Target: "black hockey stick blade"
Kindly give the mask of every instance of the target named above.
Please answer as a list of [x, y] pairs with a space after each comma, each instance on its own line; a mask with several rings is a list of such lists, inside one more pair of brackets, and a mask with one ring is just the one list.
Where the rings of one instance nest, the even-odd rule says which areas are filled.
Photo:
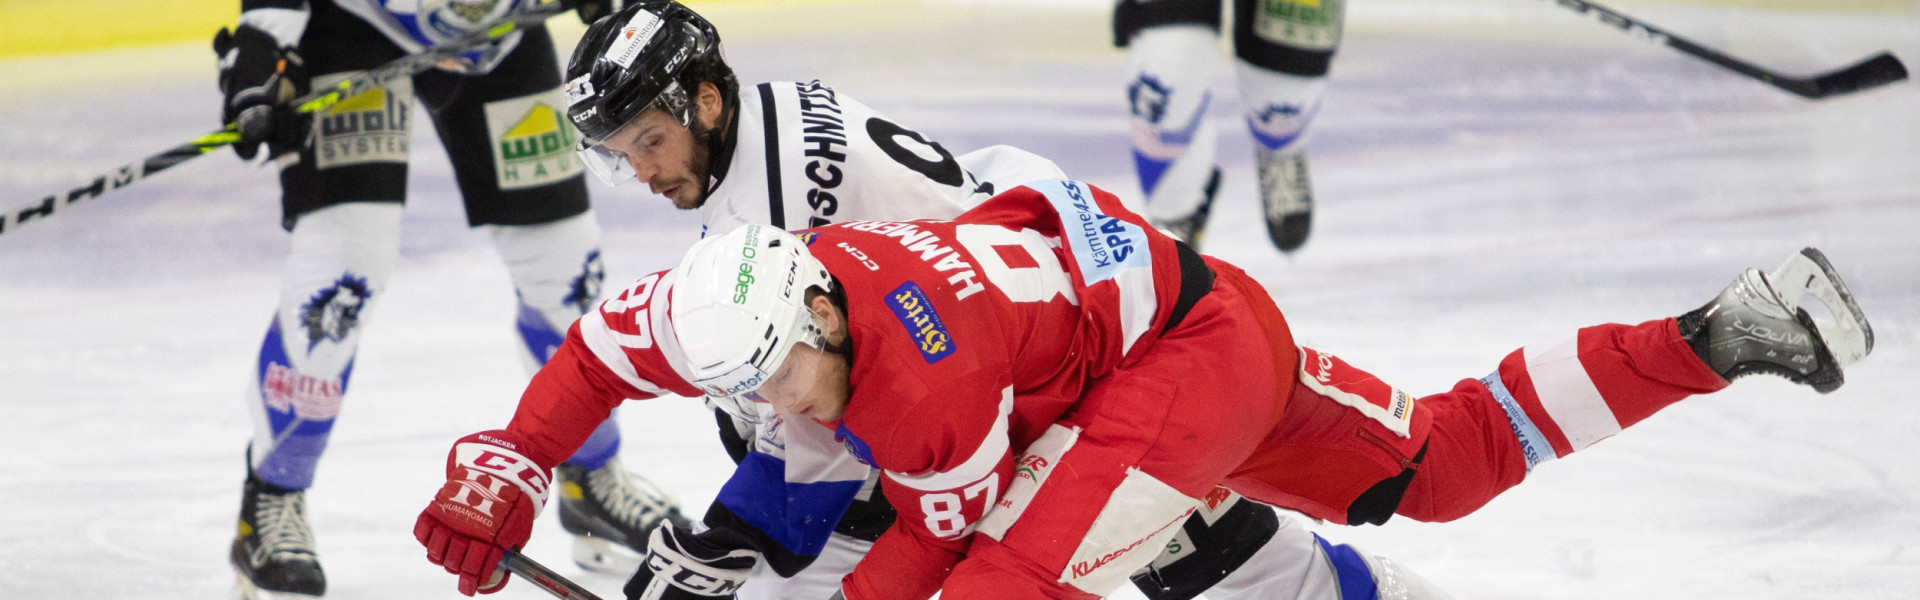
[[1857, 64], [1814, 78], [1807, 93], [1789, 89], [1805, 97], [1817, 99], [1867, 90], [1903, 80], [1908, 77], [1908, 71], [1900, 60], [1890, 53], [1882, 52]]
[[599, 597], [575, 583], [557, 574], [535, 561], [516, 551], [507, 550], [502, 560], [502, 567], [526, 580], [534, 583], [557, 598], [564, 600], [601, 600]]
[[1661, 44], [1808, 99], [1819, 99], [1867, 90], [1905, 79], [1908, 74], [1903, 64], [1891, 54], [1883, 52], [1854, 65], [1824, 74], [1804, 78], [1787, 76], [1693, 42], [1606, 7], [1587, 0], [1550, 0], [1555, 4], [1581, 14], [1590, 16], [1602, 24], [1616, 28], [1634, 37]]

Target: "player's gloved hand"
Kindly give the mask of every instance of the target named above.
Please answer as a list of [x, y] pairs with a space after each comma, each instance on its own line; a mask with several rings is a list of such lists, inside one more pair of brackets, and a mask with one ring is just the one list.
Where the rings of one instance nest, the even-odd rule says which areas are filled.
[[416, 521], [414, 535], [427, 548], [427, 558], [459, 577], [458, 590], [467, 596], [498, 591], [508, 580], [509, 574], [499, 567], [505, 549], [520, 549], [530, 536], [533, 522], [546, 501], [550, 487], [550, 472], [522, 454], [525, 441], [508, 431], [496, 430], [472, 434], [457, 441], [450, 452], [446, 471], [448, 480]]
[[219, 85], [224, 97], [223, 122], [237, 125], [241, 140], [232, 146], [243, 159], [252, 160], [262, 143], [268, 144], [270, 157], [299, 149], [305, 145], [311, 129], [311, 116], [300, 113], [287, 102], [309, 92], [310, 81], [302, 59], [293, 49], [282, 47], [270, 34], [252, 26], [243, 24], [232, 30], [223, 28], [214, 36], [213, 47], [219, 58]]
[[668, 524], [658, 527], [651, 534], [645, 563], [625, 586], [624, 591], [628, 600], [710, 600], [714, 598], [731, 598], [747, 579], [756, 562], [758, 553], [750, 548], [729, 549], [729, 544], [716, 543], [718, 536], [692, 533], [685, 529]]
[[583, 23], [590, 25], [602, 17], [620, 11], [626, 3], [622, 0], [577, 0], [576, 13]]

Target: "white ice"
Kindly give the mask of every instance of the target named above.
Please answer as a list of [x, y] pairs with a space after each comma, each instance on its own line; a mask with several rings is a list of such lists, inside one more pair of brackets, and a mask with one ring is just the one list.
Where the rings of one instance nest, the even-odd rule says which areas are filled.
[[[1803, 245], [1826, 250], [1875, 324], [1876, 350], [1830, 397], [1772, 379], [1741, 380], [1721, 394], [1688, 400], [1585, 452], [1541, 467], [1526, 483], [1458, 522], [1321, 530], [1397, 559], [1463, 598], [1913, 598], [1920, 589], [1920, 407], [1920, 333], [1920, 89], [1910, 82], [1851, 97], [1809, 103], [1689, 57], [1617, 34], [1542, 1], [1356, 1], [1312, 154], [1319, 203], [1312, 242], [1294, 257], [1269, 246], [1257, 212], [1247, 140], [1229, 78], [1215, 86], [1227, 180], [1204, 250], [1246, 267], [1272, 291], [1301, 341], [1326, 348], [1418, 394], [1487, 374], [1509, 350], [1588, 324], [1670, 317], [1705, 302], [1745, 266], [1769, 268]], [[279, 227], [276, 177], [220, 152], [0, 236], [0, 598], [217, 598], [233, 583], [227, 562], [250, 427], [242, 393], [274, 302], [287, 239]], [[367, 328], [348, 402], [309, 500], [333, 598], [454, 598], [453, 578], [426, 562], [409, 532], [416, 514], [440, 482], [446, 445], [459, 435], [504, 424], [521, 388], [510, 286], [484, 234], [467, 229], [434, 133], [417, 131], [402, 263]], [[744, 80], [819, 78], [958, 150], [1011, 143], [1053, 157], [1075, 176], [1136, 196], [1125, 131], [1125, 53], [1112, 49], [1103, 0], [720, 4], [709, 9]], [[27, 202], [216, 127], [212, 53], [193, 45], [0, 61], [0, 208]], [[1822, 14], [1622, 2], [1619, 8], [1701, 42], [1792, 73], [1819, 72], [1886, 48], [1920, 62], [1920, 6], [1886, 1], [1871, 11]], [[699, 512], [729, 471], [706, 414], [691, 400], [666, 399], [623, 408], [624, 458]], [[612, 282], [669, 266], [697, 234], [697, 219], [631, 187], [594, 189]], [[528, 554], [614, 599], [623, 579], [586, 574], [570, 564], [557, 522], [543, 516]], [[516, 583], [499, 598], [544, 598], [535, 587]]]

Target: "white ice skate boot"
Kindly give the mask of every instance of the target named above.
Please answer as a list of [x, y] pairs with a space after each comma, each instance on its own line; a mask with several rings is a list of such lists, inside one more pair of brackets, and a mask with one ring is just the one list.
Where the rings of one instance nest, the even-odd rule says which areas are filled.
[[680, 512], [675, 501], [644, 478], [627, 473], [617, 458], [608, 460], [600, 469], [589, 471], [579, 465], [563, 464], [557, 469], [561, 493], [559, 505], [562, 528], [574, 536], [573, 553], [575, 562], [584, 569], [611, 574], [628, 575], [638, 568], [645, 552], [651, 530], [666, 521], [685, 528], [691, 524]]
[[[1750, 268], [1709, 303], [1678, 318], [1679, 331], [1690, 343], [1696, 354], [1726, 380], [1757, 373], [1774, 374], [1826, 394], [1843, 385], [1843, 367], [1858, 361], [1872, 351], [1871, 327], [1838, 274], [1819, 251], [1809, 247], [1789, 258], [1771, 277]], [[1810, 296], [1820, 301], [1814, 307], [1825, 314], [1816, 318], [1800, 301]]]
[[1260, 190], [1267, 225], [1271, 240], [1280, 251], [1291, 253], [1303, 246], [1310, 232], [1313, 206], [1313, 193], [1304, 148], [1297, 144], [1273, 152], [1256, 143], [1255, 148]]
[[238, 534], [231, 547], [230, 560], [237, 573], [237, 582], [232, 597], [237, 600], [289, 600], [317, 598], [325, 594], [326, 582], [315, 549], [313, 535], [305, 514], [304, 492], [285, 490], [259, 480], [249, 471], [239, 517]]

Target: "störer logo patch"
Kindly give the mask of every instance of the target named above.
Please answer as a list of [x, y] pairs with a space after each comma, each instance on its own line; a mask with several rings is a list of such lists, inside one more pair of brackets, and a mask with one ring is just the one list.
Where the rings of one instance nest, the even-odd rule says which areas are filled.
[[953, 353], [956, 348], [954, 341], [923, 290], [915, 283], [909, 280], [887, 295], [887, 304], [912, 338], [928, 364], [936, 363]]

